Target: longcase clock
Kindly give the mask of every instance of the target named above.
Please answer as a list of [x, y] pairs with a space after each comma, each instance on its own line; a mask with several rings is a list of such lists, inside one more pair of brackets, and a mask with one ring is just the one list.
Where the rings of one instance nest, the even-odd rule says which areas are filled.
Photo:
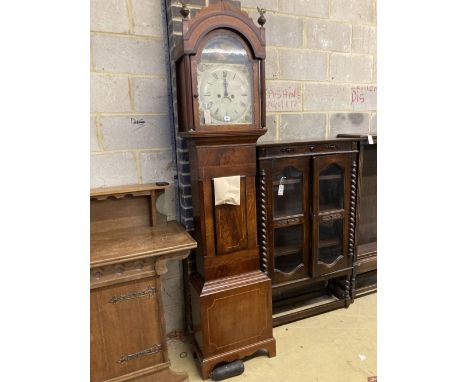
[[[202, 10], [192, 20], [184, 19], [182, 41], [175, 51], [178, 105], [179, 135], [187, 140], [190, 161], [195, 231], [198, 247], [196, 257], [196, 271], [190, 275], [190, 289], [192, 309], [192, 322], [197, 359], [203, 379], [207, 378], [216, 365], [245, 357], [261, 349], [266, 349], [270, 357], [276, 355], [276, 346], [272, 331], [271, 281], [260, 269], [257, 229], [255, 182], [256, 166], [256, 140], [265, 133], [265, 31], [263, 14], [259, 19], [260, 27], [256, 26], [246, 13], [235, 7], [226, 0], [222, 0]], [[238, 203], [215, 205], [216, 182], [227, 177], [235, 177], [238, 182]]]

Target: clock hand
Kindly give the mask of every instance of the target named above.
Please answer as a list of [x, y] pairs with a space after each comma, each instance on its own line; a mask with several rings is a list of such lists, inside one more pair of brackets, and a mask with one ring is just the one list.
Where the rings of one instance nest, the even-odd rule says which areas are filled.
[[227, 80], [225, 75], [223, 80], [224, 90], [224, 97], [230, 97], [228, 96], [227, 85]]

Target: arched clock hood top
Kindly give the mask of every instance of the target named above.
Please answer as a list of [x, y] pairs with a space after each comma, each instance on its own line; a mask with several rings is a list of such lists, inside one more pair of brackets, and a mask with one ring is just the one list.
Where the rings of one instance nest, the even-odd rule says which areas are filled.
[[234, 6], [228, 0], [220, 0], [219, 2], [211, 5], [203, 9], [191, 20], [183, 19], [182, 37], [182, 41], [176, 48], [174, 52], [174, 57], [177, 61], [181, 55], [186, 54], [192, 55], [197, 53], [200, 43], [207, 34], [217, 29], [229, 29], [237, 33], [244, 38], [249, 45], [253, 55], [257, 59], [265, 59], [266, 55], [265, 29], [262, 27], [257, 27], [253, 21], [246, 12]]

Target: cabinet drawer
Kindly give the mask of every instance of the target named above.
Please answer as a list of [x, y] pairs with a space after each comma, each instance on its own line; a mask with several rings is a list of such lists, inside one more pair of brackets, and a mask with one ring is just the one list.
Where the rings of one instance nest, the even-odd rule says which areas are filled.
[[357, 150], [357, 142], [342, 142], [344, 141], [337, 142], [333, 142], [326, 143], [312, 144], [308, 145], [309, 151], [315, 153], [341, 152], [344, 151]]
[[287, 156], [329, 153], [342, 152], [349, 151], [357, 149], [357, 143], [352, 141], [332, 141], [328, 142], [322, 142], [318, 143], [312, 142], [305, 144], [296, 144], [267, 147], [259, 147], [259, 157], [283, 157]]

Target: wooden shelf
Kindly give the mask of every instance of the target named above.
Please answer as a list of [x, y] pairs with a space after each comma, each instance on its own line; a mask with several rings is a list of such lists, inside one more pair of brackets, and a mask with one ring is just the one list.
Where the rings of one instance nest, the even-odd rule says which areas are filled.
[[372, 243], [359, 244], [357, 247], [357, 252], [358, 256], [364, 256], [368, 254], [369, 255], [374, 255], [377, 251], [377, 242], [370, 242]]
[[325, 180], [336, 180], [343, 179], [343, 175], [341, 174], [330, 174], [332, 175], [327, 175], [319, 176], [319, 179], [320, 181]]
[[344, 209], [342, 208], [337, 208], [336, 206], [330, 205], [326, 205], [324, 206], [320, 206], [319, 213], [317, 214], [322, 215], [323, 215], [335, 213], [344, 213]]
[[274, 229], [278, 229], [297, 225], [304, 224], [304, 216], [303, 214], [300, 214], [296, 215], [291, 215], [273, 219], [273, 223]]
[[196, 248], [197, 244], [185, 229], [176, 222], [170, 222], [151, 227], [133, 227], [104, 232], [95, 233], [91, 235], [90, 249], [91, 249], [90, 263], [91, 267], [102, 266], [113, 264], [125, 261], [130, 261], [155, 256], [162, 256], [177, 252], [189, 251]]
[[340, 299], [335, 296], [323, 295], [298, 302], [296, 302], [290, 305], [285, 305], [273, 308], [273, 325], [278, 326], [301, 319], [344, 307], [345, 303], [343, 299]]
[[302, 247], [292, 246], [282, 246], [280, 247], [275, 247], [274, 250], [274, 256], [277, 257], [286, 256], [292, 254], [301, 254], [302, 252]]
[[153, 183], [130, 185], [124, 186], [104, 187], [91, 189], [90, 193], [90, 197], [93, 199], [104, 200], [110, 198], [121, 198], [127, 195], [150, 195], [152, 191], [160, 191], [164, 190], [169, 187], [169, 183], [165, 182], [156, 182], [158, 183]]
[[302, 179], [287, 179], [282, 181], [273, 181], [273, 186], [276, 186], [282, 184], [284, 185], [289, 184], [293, 184], [302, 183]]
[[318, 248], [322, 248], [331, 247], [336, 245], [340, 245], [342, 240], [340, 239], [342, 238], [334, 238], [336, 239], [331, 239], [319, 240], [318, 247]]

